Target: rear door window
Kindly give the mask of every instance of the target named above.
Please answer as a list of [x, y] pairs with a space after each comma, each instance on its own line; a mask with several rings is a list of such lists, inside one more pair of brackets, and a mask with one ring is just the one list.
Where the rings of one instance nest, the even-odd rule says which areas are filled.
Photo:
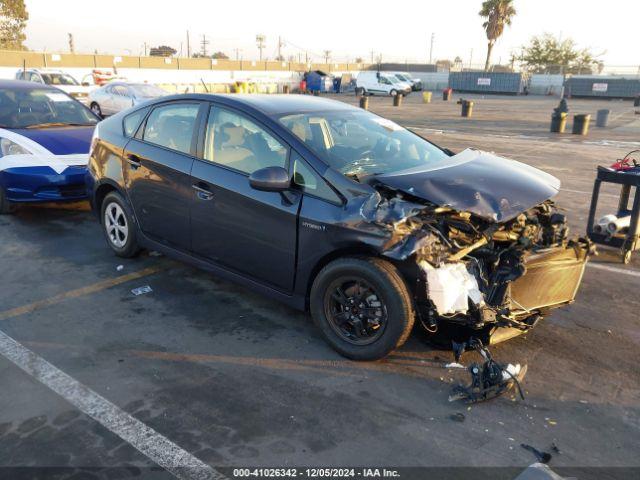
[[186, 154], [191, 154], [192, 141], [199, 108], [199, 104], [195, 104], [175, 103], [156, 107], [149, 116], [144, 129], [143, 140], [147, 142]]

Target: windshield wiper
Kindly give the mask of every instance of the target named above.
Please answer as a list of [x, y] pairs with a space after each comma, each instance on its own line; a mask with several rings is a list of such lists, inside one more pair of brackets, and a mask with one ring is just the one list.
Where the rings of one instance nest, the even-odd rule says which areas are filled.
[[65, 126], [92, 126], [96, 123], [84, 123], [62, 122], [49, 122], [47, 123], [43, 123], [35, 124], [23, 127], [27, 129], [42, 128], [56, 127]]

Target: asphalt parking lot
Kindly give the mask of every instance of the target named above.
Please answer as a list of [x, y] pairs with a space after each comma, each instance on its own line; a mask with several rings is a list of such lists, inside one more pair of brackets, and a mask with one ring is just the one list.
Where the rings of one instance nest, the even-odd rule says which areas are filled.
[[[529, 364], [524, 402], [509, 396], [469, 407], [447, 401], [452, 382], [467, 381], [466, 371], [444, 368], [452, 356], [425, 343], [416, 333], [402, 349], [381, 362], [357, 363], [341, 358], [324, 342], [308, 316], [168, 258], [145, 253], [133, 260], [118, 259], [107, 247], [95, 218], [84, 204], [22, 208], [14, 215], [0, 217], [0, 379], [0, 466], [9, 479], [37, 470], [17, 467], [60, 467], [60, 478], [191, 478], [188, 467], [214, 476], [220, 467], [358, 466], [399, 467], [451, 467], [462, 476], [464, 467], [492, 467], [475, 473], [477, 478], [513, 478], [537, 459], [521, 443], [552, 453], [551, 468], [559, 474], [581, 478], [636, 478], [640, 471], [640, 317], [640, 252], [625, 266], [614, 252], [604, 251], [589, 264], [576, 304], [557, 311], [529, 334], [492, 348], [498, 360]], [[561, 178], [563, 188], [556, 201], [566, 209], [574, 233], [584, 233], [596, 165], [608, 165], [640, 144], [640, 119], [629, 101], [569, 100], [571, 113], [595, 113], [598, 108], [611, 108], [611, 120], [608, 129], [592, 129], [587, 137], [548, 134], [549, 118], [557, 98], [462, 96], [476, 101], [473, 118], [462, 119], [456, 102], [423, 104], [419, 95], [411, 95], [399, 109], [392, 106], [390, 98], [370, 98], [370, 109], [409, 127], [438, 144], [459, 151], [470, 145], [531, 164]], [[603, 210], [616, 208], [616, 190], [605, 188], [601, 203]], [[149, 285], [153, 291], [136, 297], [130, 290]], [[464, 415], [463, 422], [451, 420], [456, 412]], [[355, 96], [339, 98], [355, 104]]]

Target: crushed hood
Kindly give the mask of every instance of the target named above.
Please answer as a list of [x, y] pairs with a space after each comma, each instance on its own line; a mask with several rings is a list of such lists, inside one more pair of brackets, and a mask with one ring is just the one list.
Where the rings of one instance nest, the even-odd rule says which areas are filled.
[[528, 165], [489, 153], [471, 149], [467, 149], [453, 157], [444, 165], [435, 169], [413, 169], [391, 174], [375, 176], [376, 181], [388, 187], [405, 192], [440, 206], [448, 206], [456, 210], [470, 212], [487, 220], [502, 222], [510, 220], [525, 211], [556, 195], [560, 187], [560, 181], [555, 177]]

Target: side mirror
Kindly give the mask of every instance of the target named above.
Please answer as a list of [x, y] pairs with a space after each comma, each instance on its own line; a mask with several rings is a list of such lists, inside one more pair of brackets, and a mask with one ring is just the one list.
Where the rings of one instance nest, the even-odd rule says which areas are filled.
[[90, 86], [90, 83], [85, 81], [84, 83], [83, 81], [81, 85], [86, 87]]
[[249, 179], [250, 186], [256, 190], [272, 192], [282, 192], [288, 190], [291, 186], [291, 179], [287, 170], [282, 167], [274, 166], [266, 167], [253, 172], [250, 176]]

